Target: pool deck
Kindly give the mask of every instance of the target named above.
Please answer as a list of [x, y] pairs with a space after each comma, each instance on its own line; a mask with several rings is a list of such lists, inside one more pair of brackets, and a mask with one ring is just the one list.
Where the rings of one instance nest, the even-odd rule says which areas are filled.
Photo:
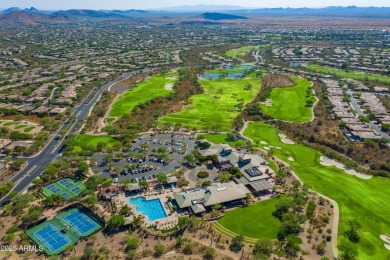
[[176, 212], [172, 213], [169, 209], [167, 204], [168, 200], [168, 196], [172, 198], [175, 192], [181, 191], [182, 189], [174, 188], [173, 192], [169, 189], [164, 190], [163, 193], [156, 191], [148, 191], [144, 192], [131, 196], [125, 196], [125, 194], [120, 194], [115, 200], [120, 206], [127, 205], [130, 207], [133, 214], [139, 216], [144, 216], [143, 214], [136, 211], [136, 207], [128, 202], [132, 198], [141, 197], [145, 197], [146, 200], [160, 199], [164, 210], [167, 216], [166, 218], [158, 219], [154, 221], [149, 221], [147, 217], [144, 218], [145, 222], [144, 225], [147, 227], [151, 225], [155, 225], [159, 229], [169, 229], [177, 225], [179, 214]]

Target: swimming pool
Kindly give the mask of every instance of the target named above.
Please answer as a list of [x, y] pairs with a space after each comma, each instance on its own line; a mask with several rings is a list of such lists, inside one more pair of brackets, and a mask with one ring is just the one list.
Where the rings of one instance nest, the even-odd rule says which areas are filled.
[[132, 198], [129, 200], [129, 204], [136, 206], [136, 211], [141, 213], [147, 217], [149, 221], [152, 221], [167, 217], [167, 216], [161, 202], [157, 197], [157, 199], [147, 200], [143, 197], [135, 197], [137, 198]]

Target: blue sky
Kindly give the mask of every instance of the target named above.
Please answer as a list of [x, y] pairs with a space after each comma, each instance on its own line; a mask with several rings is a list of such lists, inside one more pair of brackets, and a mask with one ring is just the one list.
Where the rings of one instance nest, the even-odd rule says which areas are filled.
[[338, 6], [348, 6], [352, 5], [361, 6], [385, 6], [390, 7], [390, 0], [325, 0], [321, 1], [309, 0], [239, 0], [241, 1], [233, 0], [172, 0], [168, 1], [154, 0], [144, 0], [140, 1], [134, 0], [54, 0], [0, 0], [0, 8], [7, 8], [13, 6], [21, 7], [23, 8], [33, 6], [37, 8], [46, 10], [79, 8], [94, 9], [150, 9], [186, 5], [208, 4], [225, 5], [238, 5], [246, 7], [315, 7]]

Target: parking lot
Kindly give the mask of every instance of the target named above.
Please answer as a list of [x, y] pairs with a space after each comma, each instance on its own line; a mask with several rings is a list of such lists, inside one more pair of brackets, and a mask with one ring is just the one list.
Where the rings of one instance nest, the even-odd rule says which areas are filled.
[[[92, 167], [93, 170], [98, 169], [99, 174], [104, 177], [118, 178], [118, 180], [129, 179], [134, 182], [144, 179], [152, 179], [159, 173], [168, 173], [173, 170], [177, 170], [183, 161], [183, 157], [194, 149], [195, 145], [195, 140], [188, 136], [171, 134], [154, 134], [141, 136], [132, 142], [132, 151], [128, 153], [127, 152], [123, 158], [115, 158], [107, 164], [102, 161], [106, 154], [100, 154], [92, 156], [97, 159], [97, 165]], [[113, 165], [111, 169], [118, 167], [120, 168], [120, 173], [114, 173], [107, 168], [109, 164]]]

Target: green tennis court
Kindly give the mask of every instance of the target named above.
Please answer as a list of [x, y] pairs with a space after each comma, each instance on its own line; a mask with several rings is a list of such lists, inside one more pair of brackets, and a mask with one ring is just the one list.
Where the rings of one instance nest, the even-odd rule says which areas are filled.
[[80, 192], [85, 189], [85, 187], [82, 183], [76, 182], [71, 179], [67, 178], [65, 178], [58, 181], [48, 185], [43, 188], [43, 194], [46, 196], [50, 196], [54, 194], [56, 194], [60, 195], [66, 199], [67, 200], [71, 199], [73, 197], [78, 196], [82, 193]]

